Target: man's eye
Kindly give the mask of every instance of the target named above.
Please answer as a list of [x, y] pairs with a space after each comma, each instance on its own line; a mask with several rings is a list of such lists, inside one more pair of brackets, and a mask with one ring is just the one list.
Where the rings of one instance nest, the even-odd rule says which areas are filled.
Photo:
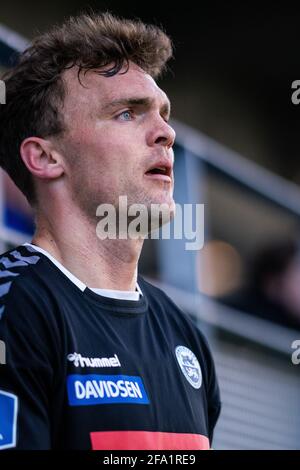
[[117, 116], [119, 118], [124, 121], [128, 121], [132, 119], [132, 112], [129, 110], [125, 110], [127, 111], [124, 111]]

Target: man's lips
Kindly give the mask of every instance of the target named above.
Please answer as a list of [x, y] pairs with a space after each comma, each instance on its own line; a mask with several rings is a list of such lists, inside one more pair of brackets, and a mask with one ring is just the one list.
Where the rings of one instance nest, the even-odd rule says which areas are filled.
[[164, 181], [170, 183], [172, 182], [172, 178], [169, 176], [165, 174], [152, 174], [147, 172], [146, 174], [145, 172], [145, 177], [153, 180]]
[[153, 180], [163, 181], [171, 183], [172, 181], [172, 173], [173, 167], [172, 163], [168, 160], [168, 161], [164, 160], [160, 160], [152, 164], [150, 168], [145, 172], [145, 177], [149, 178]]

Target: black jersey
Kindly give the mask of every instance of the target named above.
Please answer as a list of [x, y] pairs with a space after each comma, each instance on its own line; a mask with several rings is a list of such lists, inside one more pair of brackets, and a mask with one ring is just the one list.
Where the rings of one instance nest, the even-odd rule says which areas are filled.
[[0, 448], [37, 449], [154, 449], [209, 449], [213, 432], [220, 411], [220, 399], [213, 361], [206, 340], [196, 326], [163, 292], [139, 277], [138, 282], [143, 294], [138, 301], [112, 299], [97, 294], [88, 288], [81, 290], [46, 256], [30, 247], [23, 245], [4, 254], [0, 259], [0, 339], [6, 350], [6, 364], [0, 364]]

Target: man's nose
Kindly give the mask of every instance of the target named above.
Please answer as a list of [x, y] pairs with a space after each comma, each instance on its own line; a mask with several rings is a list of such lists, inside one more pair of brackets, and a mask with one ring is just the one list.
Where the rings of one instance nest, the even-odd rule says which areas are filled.
[[161, 120], [150, 132], [148, 138], [149, 138], [149, 142], [148, 142], [151, 146], [156, 145], [160, 145], [165, 147], [170, 148], [173, 146], [175, 141], [176, 135], [175, 131], [170, 124], [161, 118]]

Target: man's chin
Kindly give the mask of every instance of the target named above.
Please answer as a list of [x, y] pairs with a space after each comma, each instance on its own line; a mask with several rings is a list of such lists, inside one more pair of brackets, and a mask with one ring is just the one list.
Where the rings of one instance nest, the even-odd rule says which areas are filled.
[[152, 205], [164, 205], [169, 207], [171, 212], [172, 209], [174, 212], [175, 208], [175, 203], [172, 194], [156, 194], [152, 198], [148, 198], [150, 199]]
[[149, 211], [149, 215], [148, 220], [150, 231], [156, 230], [166, 224], [170, 223], [175, 216], [175, 212], [176, 208], [174, 200], [166, 202], [166, 201], [153, 202]]

